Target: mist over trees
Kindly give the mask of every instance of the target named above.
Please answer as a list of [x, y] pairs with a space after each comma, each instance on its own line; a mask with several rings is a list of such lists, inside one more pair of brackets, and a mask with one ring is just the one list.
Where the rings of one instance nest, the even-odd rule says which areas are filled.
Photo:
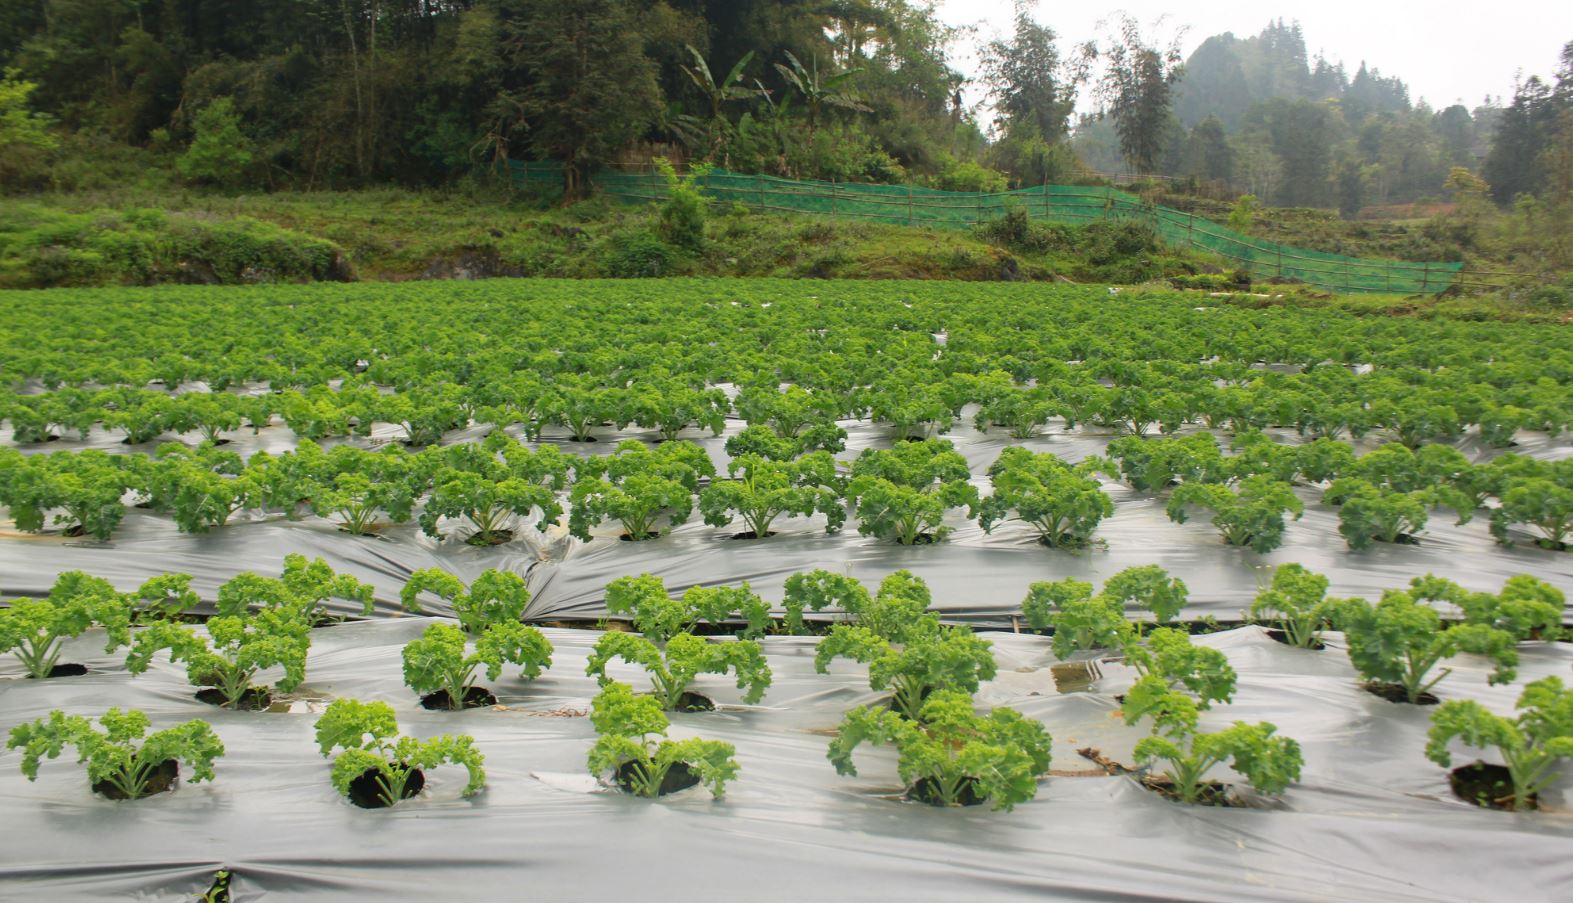
[[[1442, 199], [1454, 167], [1480, 175], [1499, 205], [1530, 195], [1554, 204], [1573, 180], [1573, 43], [1549, 77], [1527, 77], [1509, 99], [1435, 109], [1414, 100], [1405, 82], [1368, 61], [1353, 69], [1309, 53], [1300, 26], [1279, 19], [1254, 36], [1211, 35], [1182, 61], [1175, 43], [1126, 19], [1093, 45], [1067, 46], [1032, 2], [1018, 2], [1006, 34], [977, 45], [988, 114], [966, 107], [955, 57], [968, 35], [943, 25], [922, 0], [72, 0], [8, 0], [0, 15], [0, 190], [70, 189], [70, 161], [123, 152], [164, 160], [187, 181], [225, 191], [446, 184], [506, 161], [548, 159], [566, 163], [565, 189], [578, 194], [598, 167], [662, 156], [770, 175], [984, 190], [1086, 179], [1101, 170], [1161, 175], [1222, 196], [1251, 192], [1267, 203], [1336, 208], [1352, 216], [1364, 207]], [[1095, 98], [1102, 114], [1074, 117], [1078, 96]]]

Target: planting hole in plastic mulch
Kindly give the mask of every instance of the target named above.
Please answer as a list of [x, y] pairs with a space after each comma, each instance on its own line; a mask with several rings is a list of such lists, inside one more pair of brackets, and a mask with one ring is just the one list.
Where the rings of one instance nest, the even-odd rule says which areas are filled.
[[641, 541], [645, 541], [657, 538], [660, 536], [659, 532], [653, 531], [648, 532], [637, 538], [630, 532], [625, 531], [619, 535], [618, 540], [626, 542]]
[[[752, 531], [746, 531], [732, 534], [730, 538], [736, 540], [751, 540], [760, 538], [756, 532]], [[766, 531], [765, 538], [776, 536], [776, 531]]]
[[1566, 552], [1573, 548], [1567, 543], [1554, 541], [1547, 539], [1535, 539], [1535, 544], [1541, 548], [1550, 551]]
[[[270, 693], [266, 689], [254, 688], [249, 688], [242, 695], [239, 701], [232, 707], [236, 710], [243, 711], [260, 711], [268, 708], [272, 701]], [[217, 707], [228, 707], [226, 697], [218, 688], [205, 688], [194, 694], [196, 699]]]
[[1050, 668], [1057, 691], [1062, 694], [1083, 692], [1087, 691], [1100, 675], [1096, 667], [1096, 663], [1091, 661], [1058, 662]]
[[[1286, 632], [1281, 630], [1273, 629], [1267, 631], [1268, 636], [1275, 641], [1281, 644], [1288, 645], [1292, 645]], [[1315, 640], [1309, 647], [1299, 647], [1319, 651], [1326, 649], [1326, 644], [1319, 640]]]
[[86, 535], [86, 531], [84, 527], [79, 524], [67, 528], [62, 531], [62, 536], [70, 538], [77, 538]]
[[[1461, 799], [1481, 807], [1509, 811], [1515, 810], [1515, 795], [1510, 773], [1505, 766], [1476, 761], [1472, 764], [1453, 769], [1450, 773], [1450, 784], [1454, 794]], [[1538, 809], [1538, 795], [1530, 794], [1527, 809]]]
[[[348, 797], [351, 803], [361, 808], [370, 809], [386, 808], [387, 804], [383, 800], [380, 780], [381, 772], [376, 769], [369, 769], [349, 783]], [[409, 799], [417, 795], [423, 790], [425, 783], [424, 773], [418, 769], [410, 771], [402, 792], [400, 800]]]
[[[483, 687], [470, 687], [465, 693], [462, 708], [466, 710], [497, 705], [497, 700], [495, 696]], [[451, 698], [448, 690], [441, 690], [421, 697], [421, 706], [429, 710], [440, 711], [451, 711]]]
[[85, 665], [72, 663], [70, 664], [60, 664], [53, 666], [47, 676], [49, 678], [53, 678], [83, 676], [88, 673], [88, 669]]
[[[663, 796], [696, 786], [700, 783], [700, 778], [687, 764], [679, 762], [671, 766], [664, 776], [657, 795]], [[615, 781], [623, 790], [631, 793], [637, 771], [636, 762], [626, 762], [615, 771]]]
[[[162, 762], [147, 780], [145, 796], [169, 791], [177, 783], [179, 775], [178, 762], [172, 758]], [[93, 783], [90, 788], [97, 794], [113, 800], [125, 800], [130, 798], [110, 781], [106, 780]]]
[[[933, 806], [946, 806], [938, 790], [938, 783], [932, 778], [921, 778], [908, 789], [905, 795], [908, 800], [924, 803]], [[968, 777], [963, 779], [957, 793], [957, 804], [961, 806], [981, 805], [987, 798], [978, 793], [978, 781], [974, 778]]]
[[[1195, 804], [1204, 806], [1246, 808], [1245, 804], [1230, 793], [1228, 785], [1221, 782], [1205, 782]], [[1142, 786], [1173, 801], [1182, 800], [1167, 776], [1148, 776], [1141, 779]]]
[[707, 712], [716, 710], [715, 702], [704, 695], [688, 692], [684, 692], [679, 695], [675, 710], [681, 712]]
[[[1372, 694], [1391, 702], [1402, 704], [1410, 704], [1407, 691], [1402, 685], [1373, 681], [1362, 684], [1363, 689]], [[1419, 694], [1418, 700], [1414, 704], [1425, 706], [1436, 705], [1440, 702], [1439, 698], [1428, 692]]]
[[514, 535], [512, 530], [494, 530], [489, 534], [477, 533], [467, 538], [465, 542], [472, 546], [488, 547], [505, 544], [512, 541]]

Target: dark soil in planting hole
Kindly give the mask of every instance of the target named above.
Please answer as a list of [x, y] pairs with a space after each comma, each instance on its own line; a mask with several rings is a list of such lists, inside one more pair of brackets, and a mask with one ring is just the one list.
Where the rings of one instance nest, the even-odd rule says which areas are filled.
[[88, 673], [88, 669], [85, 665], [72, 663], [70, 664], [58, 664], [52, 667], [47, 677], [54, 678], [83, 676]]
[[[933, 778], [921, 778], [906, 791], [906, 799], [934, 806], [943, 806], [938, 790], [938, 784]], [[968, 777], [963, 779], [958, 795], [958, 800], [961, 806], [971, 806], [983, 804], [987, 798], [979, 794], [977, 779]]]
[[512, 541], [514, 534], [512, 530], [495, 530], [489, 535], [478, 533], [468, 537], [465, 541], [468, 545], [485, 547], [501, 545]]
[[86, 535], [86, 529], [78, 524], [67, 528], [62, 531], [62, 536], [70, 538], [77, 538]]
[[[471, 687], [465, 692], [462, 708], [466, 710], [497, 705], [497, 700], [495, 696], [483, 687]], [[421, 699], [421, 705], [428, 710], [441, 711], [451, 711], [451, 697], [447, 690], [442, 690], [435, 693], [424, 695]]]
[[[658, 791], [658, 795], [663, 796], [693, 787], [700, 783], [700, 778], [686, 763], [676, 763], [666, 772]], [[626, 762], [615, 771], [615, 781], [625, 791], [630, 792], [636, 775], [636, 762]]]
[[620, 541], [628, 542], [639, 541], [645, 541], [657, 538], [661, 535], [658, 531], [651, 531], [637, 538], [631, 532], [624, 532], [618, 536]]
[[[1195, 804], [1206, 806], [1246, 808], [1244, 804], [1231, 796], [1227, 783], [1216, 782], [1206, 782]], [[1149, 776], [1141, 780], [1142, 786], [1173, 801], [1179, 801], [1180, 797], [1174, 789], [1171, 781], [1165, 776]]]
[[707, 712], [716, 710], [715, 702], [704, 695], [688, 692], [682, 692], [678, 698], [674, 711], [683, 712]]
[[216, 446], [223, 446], [231, 444], [232, 440], [227, 438], [221, 438], [216, 440], [213, 444]]
[[934, 533], [920, 533], [909, 546], [916, 546], [933, 544], [940, 541]]
[[1037, 541], [1040, 545], [1050, 548], [1063, 549], [1071, 549], [1084, 548], [1089, 543], [1069, 533], [1061, 533], [1052, 543], [1047, 536], [1040, 536]]
[[[1410, 705], [1407, 692], [1402, 685], [1371, 681], [1361, 685], [1366, 691], [1391, 702]], [[1426, 706], [1436, 705], [1441, 701], [1435, 696], [1429, 692], [1420, 694], [1417, 705]]]
[[[1288, 635], [1285, 631], [1275, 629], [1267, 631], [1268, 636], [1276, 642], [1286, 645], [1295, 645], [1290, 642]], [[1312, 650], [1319, 651], [1326, 649], [1326, 644], [1319, 640], [1312, 643], [1309, 647], [1296, 647], [1299, 648], [1307, 648]]]
[[364, 540], [387, 541], [386, 537], [380, 535], [370, 529], [360, 533], [355, 533], [343, 527], [339, 527], [337, 532]]
[[1420, 540], [1417, 536], [1410, 534], [1405, 534], [1401, 533], [1393, 540], [1391, 544], [1396, 545], [1413, 545], [1417, 546], [1421, 544]]
[[[167, 759], [161, 763], [148, 779], [146, 795], [167, 792], [178, 782], [179, 773], [178, 762], [173, 759]], [[92, 783], [92, 791], [111, 800], [124, 800], [129, 798], [108, 780]]]
[[[732, 534], [730, 538], [736, 540], [751, 540], [761, 538], [753, 531], [746, 531]], [[764, 538], [772, 537], [777, 535], [776, 531], [767, 531]]]
[[592, 436], [582, 438], [574, 437], [570, 437], [564, 441], [578, 443], [594, 443], [600, 441], [596, 438]]
[[[348, 796], [350, 802], [360, 808], [371, 809], [385, 808], [378, 779], [381, 773], [376, 769], [369, 769], [350, 782]], [[410, 772], [400, 799], [408, 799], [417, 795], [423, 790], [425, 783], [424, 773], [418, 769]]]
[[[1450, 773], [1450, 785], [1456, 797], [1484, 808], [1511, 811], [1515, 809], [1514, 790], [1509, 770], [1504, 766], [1477, 761], [1473, 764], [1453, 769]], [[1530, 794], [1529, 809], [1538, 809], [1538, 795]]]
[[[258, 688], [249, 688], [243, 694], [241, 698], [234, 707], [236, 711], [258, 711], [266, 709], [271, 703], [271, 695], [267, 690]], [[220, 707], [226, 707], [226, 699], [220, 690], [216, 688], [205, 688], [195, 693], [195, 698], [208, 704]]]

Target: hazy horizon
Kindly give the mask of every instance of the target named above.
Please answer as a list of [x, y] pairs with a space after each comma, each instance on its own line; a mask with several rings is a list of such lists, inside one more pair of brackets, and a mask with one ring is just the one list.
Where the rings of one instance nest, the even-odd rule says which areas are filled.
[[[1320, 53], [1334, 63], [1342, 62], [1351, 77], [1363, 62], [1409, 84], [1411, 101], [1424, 100], [1437, 110], [1459, 102], [1472, 109], [1489, 97], [1511, 99], [1516, 75], [1549, 77], [1555, 71], [1562, 46], [1573, 39], [1573, 3], [1533, 2], [1514, 4], [1514, 15], [1486, 17], [1459, 25], [1460, 17], [1400, 4], [1353, 3], [1348, 0], [1284, 4], [1274, 7], [1234, 0], [1181, 9], [1171, 0], [1129, 0], [1119, 5], [1072, 8], [1037, 2], [1036, 20], [1056, 30], [1062, 52], [1101, 34], [1098, 25], [1123, 9], [1139, 19], [1149, 36], [1160, 34], [1166, 39], [1179, 27], [1187, 27], [1180, 46], [1186, 57], [1210, 36], [1230, 31], [1240, 38], [1252, 37], [1277, 18], [1300, 22], [1311, 58]], [[977, 26], [977, 34], [954, 47], [953, 64], [970, 77], [978, 76], [976, 45], [1012, 32], [1013, 0], [938, 0], [938, 18], [953, 26]], [[971, 84], [965, 94], [968, 105], [981, 103], [985, 92], [981, 85]], [[1167, 20], [1157, 29], [1151, 28], [1154, 19], [1167, 13]], [[1537, 27], [1526, 35], [1524, 25], [1532, 18]], [[1460, 55], [1468, 55], [1468, 64], [1460, 64]]]

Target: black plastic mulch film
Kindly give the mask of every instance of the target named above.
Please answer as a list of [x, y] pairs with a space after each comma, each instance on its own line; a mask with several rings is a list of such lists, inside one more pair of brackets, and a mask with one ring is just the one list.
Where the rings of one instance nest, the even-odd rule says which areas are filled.
[[[783, 521], [778, 537], [748, 542], [694, 521], [657, 541], [620, 543], [608, 527], [587, 544], [556, 534], [486, 550], [425, 537], [411, 524], [376, 539], [347, 537], [326, 521], [255, 518], [201, 537], [179, 534], [168, 519], [132, 510], [110, 544], [9, 534], [0, 541], [0, 594], [42, 595], [60, 570], [80, 568], [128, 589], [157, 572], [189, 571], [204, 597], [241, 569], [276, 574], [286, 552], [301, 552], [377, 586], [378, 618], [316, 629], [305, 683], [278, 712], [232, 713], [197, 702], [181, 668], [161, 659], [135, 680], [93, 634], [70, 642], [65, 660], [89, 665], [86, 677], [25, 681], [13, 660], [0, 661], [0, 729], [60, 710], [96, 716], [112, 705], [146, 710], [156, 727], [206, 718], [228, 747], [214, 781], [124, 804], [93, 796], [72, 752], [43, 764], [36, 784], [20, 775], [17, 752], [0, 753], [0, 899], [191, 899], [229, 869], [234, 899], [736, 900], [1041, 899], [1484, 901], [1565, 899], [1573, 883], [1569, 777], [1541, 795], [1546, 811], [1522, 815], [1479, 809], [1452, 796], [1445, 771], [1423, 756], [1430, 709], [1389, 703], [1360, 689], [1336, 633], [1322, 652], [1288, 649], [1251, 626], [1196, 638], [1225, 651], [1241, 677], [1236, 701], [1204, 715], [1204, 727], [1267, 720], [1305, 747], [1303, 780], [1277, 799], [1245, 795], [1249, 808], [1187, 807], [1162, 799], [1127, 776], [1107, 776], [1075, 751], [1089, 746], [1126, 763], [1145, 729], [1124, 726], [1115, 699], [1133, 675], [1112, 662], [1093, 685], [1061, 693], [1046, 639], [1008, 632], [1029, 582], [1072, 576], [1097, 582], [1132, 564], [1159, 563], [1191, 586], [1189, 616], [1237, 620], [1275, 565], [1295, 560], [1332, 578], [1331, 593], [1372, 597], [1430, 571], [1488, 591], [1520, 572], [1573, 588], [1573, 556], [1495, 545], [1480, 520], [1460, 528], [1435, 517], [1420, 545], [1349, 553], [1336, 532], [1336, 515], [1306, 492], [1307, 512], [1277, 552], [1263, 556], [1224, 546], [1204, 518], [1173, 525], [1157, 500], [1107, 481], [1117, 512], [1100, 526], [1101, 548], [1075, 554], [1044, 550], [1025, 527], [999, 527], [991, 537], [961, 521], [947, 543], [904, 550], [847, 532], [826, 537], [817, 521]], [[411, 570], [435, 565], [469, 579], [490, 566], [526, 573], [533, 597], [526, 617], [539, 622], [598, 618], [607, 581], [648, 570], [672, 589], [745, 581], [774, 601], [786, 575], [818, 567], [849, 572], [871, 584], [900, 567], [924, 577], [945, 617], [990, 628], [1000, 674], [977, 694], [980, 707], [1008, 705], [1042, 721], [1054, 737], [1054, 766], [1035, 799], [1007, 813], [903, 803], [890, 749], [859, 750], [859, 777], [837, 777], [824, 751], [844, 711], [875, 700], [862, 667], [838, 660], [827, 676], [813, 673], [813, 638], [769, 637], [763, 641], [776, 680], [760, 705], [744, 706], [729, 679], [704, 677], [694, 687], [721, 702], [720, 712], [674, 716], [673, 734], [734, 742], [742, 774], [716, 803], [699, 788], [651, 802], [599, 787], [584, 768], [594, 733], [584, 713], [597, 687], [583, 671], [596, 631], [547, 627], [557, 655], [541, 679], [485, 681], [502, 707], [455, 714], [425, 711], [401, 679], [399, 649], [432, 621], [399, 614], [396, 594]], [[488, 788], [463, 800], [461, 772], [434, 771], [426, 793], [389, 811], [361, 811], [337, 796], [311, 736], [316, 715], [333, 697], [391, 702], [406, 734], [471, 733], [486, 758]], [[1525, 643], [1517, 682], [1490, 688], [1485, 663], [1461, 656], [1438, 695], [1474, 699], [1507, 714], [1525, 681], [1573, 672], [1570, 646]], [[952, 436], [979, 481], [1006, 442], [960, 426]], [[1057, 431], [1024, 444], [1075, 460], [1101, 450], [1108, 437]], [[241, 454], [293, 443], [280, 426], [235, 441]], [[887, 441], [884, 429], [851, 423], [848, 454]], [[1523, 455], [1565, 457], [1567, 444], [1521, 438]], [[612, 676], [642, 684], [641, 672], [615, 665]], [[86, 444], [109, 448], [119, 440], [98, 432]], [[719, 461], [723, 438], [701, 442]]]

